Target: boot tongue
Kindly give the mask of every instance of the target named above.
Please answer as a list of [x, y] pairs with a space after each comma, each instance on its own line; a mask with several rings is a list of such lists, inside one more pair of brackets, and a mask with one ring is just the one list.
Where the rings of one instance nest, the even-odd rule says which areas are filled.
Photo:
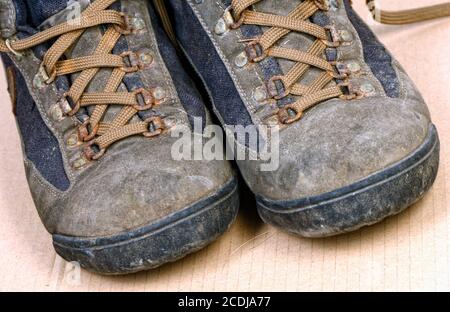
[[89, 0], [26, 0], [27, 9], [29, 14], [29, 21], [32, 25], [34, 27], [41, 30], [54, 26], [75, 18], [80, 15], [80, 13], [92, 2]]
[[66, 8], [68, 4], [66, 0], [24, 0], [26, 5], [29, 16], [29, 21], [33, 27], [38, 28], [38, 26], [42, 24], [45, 20], [61, 11]]

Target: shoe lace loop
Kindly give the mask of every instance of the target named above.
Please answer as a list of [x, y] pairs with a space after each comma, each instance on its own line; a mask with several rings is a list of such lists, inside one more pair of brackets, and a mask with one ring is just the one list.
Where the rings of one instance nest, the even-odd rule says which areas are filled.
[[429, 6], [407, 10], [395, 11], [389, 11], [381, 10], [377, 5], [377, 0], [366, 0], [366, 4], [371, 12], [375, 20], [381, 23], [385, 24], [396, 25], [400, 25], [414, 23], [438, 18], [450, 16], [450, 3], [445, 3]]
[[[69, 89], [61, 98], [58, 103], [63, 113], [67, 116], [73, 116], [82, 108], [90, 106], [94, 107], [88, 119], [81, 123], [78, 128], [78, 137], [81, 142], [86, 142], [84, 149], [84, 155], [89, 160], [96, 160], [102, 157], [108, 148], [114, 143], [134, 135], [142, 135], [146, 137], [153, 137], [162, 133], [166, 129], [162, 117], [153, 117], [135, 122], [133, 118], [141, 111], [148, 110], [161, 103], [152, 96], [152, 90], [138, 89], [131, 92], [119, 92], [118, 90], [126, 74], [138, 71], [145, 67], [137, 54], [131, 51], [116, 55], [111, 53], [121, 36], [131, 34], [133, 30], [126, 14], [108, 9], [116, 0], [97, 0], [84, 10], [77, 22], [66, 22], [47, 29], [27, 38], [15, 41], [0, 39], [0, 52], [9, 52], [19, 55], [24, 51], [55, 38], [55, 41], [45, 54], [39, 72], [47, 84], [52, 83], [57, 77], [71, 74], [79, 73]], [[88, 28], [101, 25], [108, 25], [98, 46], [92, 55], [64, 60], [60, 60], [63, 56]], [[103, 91], [87, 93], [85, 90], [101, 68], [111, 68], [112, 72]], [[110, 122], [103, 121], [104, 117], [110, 105], [119, 105], [123, 107]]]

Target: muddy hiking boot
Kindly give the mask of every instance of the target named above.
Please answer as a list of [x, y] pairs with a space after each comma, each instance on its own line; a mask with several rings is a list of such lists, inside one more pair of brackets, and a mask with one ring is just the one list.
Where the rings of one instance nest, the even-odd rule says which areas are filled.
[[0, 49], [9, 81], [9, 88], [23, 145], [27, 178], [39, 214], [47, 230], [52, 234], [55, 250], [66, 260], [79, 262], [85, 269], [104, 274], [122, 274], [152, 268], [180, 258], [205, 246], [227, 230], [236, 217], [238, 206], [237, 182], [229, 164], [224, 161], [176, 161], [171, 154], [171, 147], [177, 138], [170, 136], [173, 130], [182, 126], [191, 127], [196, 117], [201, 118], [207, 126], [209, 119], [199, 95], [183, 69], [153, 10], [145, 0], [116, 1], [112, 0], [80, 1], [71, 2], [43, 0], [0, 1]]
[[[348, 0], [321, 1], [224, 0], [215, 1], [166, 0], [167, 19], [173, 20], [172, 32], [202, 79], [211, 97], [215, 111], [224, 125], [262, 126], [269, 125], [279, 126], [279, 166], [275, 170], [261, 171], [258, 161], [237, 160], [240, 170], [248, 185], [256, 196], [259, 213], [263, 220], [282, 229], [308, 237], [323, 237], [351, 231], [380, 221], [389, 216], [397, 214], [424, 196], [435, 180], [439, 159], [439, 139], [426, 105], [413, 83], [402, 68], [355, 12]], [[406, 12], [389, 12], [378, 10], [372, 1], [367, 1], [369, 7], [378, 21], [391, 24], [401, 24], [450, 15], [449, 4]], [[232, 143], [244, 150], [253, 150], [251, 145], [232, 137]]]

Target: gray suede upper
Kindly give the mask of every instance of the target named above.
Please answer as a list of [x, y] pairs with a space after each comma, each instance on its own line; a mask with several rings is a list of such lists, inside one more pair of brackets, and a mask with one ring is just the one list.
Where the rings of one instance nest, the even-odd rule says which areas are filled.
[[[423, 143], [429, 129], [430, 119], [427, 107], [417, 89], [397, 62], [393, 58], [391, 66], [397, 74], [399, 85], [399, 97], [391, 97], [387, 96], [382, 84], [374, 74], [364, 58], [362, 43], [355, 28], [348, 18], [343, 1], [337, 0], [338, 7], [325, 13], [337, 30], [348, 30], [354, 39], [341, 45], [338, 49], [338, 63], [358, 62], [362, 70], [350, 76], [350, 84], [356, 89], [368, 84], [373, 88], [373, 92], [366, 94], [363, 99], [348, 101], [333, 99], [319, 104], [308, 110], [300, 120], [290, 125], [281, 125], [280, 142], [280, 168], [272, 172], [261, 172], [260, 163], [255, 161], [238, 161], [240, 170], [252, 190], [258, 195], [267, 199], [280, 200], [294, 200], [330, 192], [357, 182], [403, 159], [412, 153]], [[223, 16], [226, 5], [213, 1], [198, 1], [187, 0], [215, 47], [227, 68], [243, 101], [255, 124], [277, 123], [277, 116], [265, 121], [263, 117], [276, 108], [270, 100], [264, 103], [256, 101], [253, 95], [256, 89], [264, 84], [265, 78], [258, 64], [250, 63], [244, 67], [235, 66], [235, 58], [245, 49], [245, 43], [240, 29], [228, 31], [224, 34], [217, 34], [214, 30], [219, 19]], [[257, 11], [286, 15], [302, 1], [296, 0], [262, 1], [253, 7]], [[295, 48], [304, 51], [311, 45], [312, 39], [305, 35], [292, 32], [278, 43], [285, 47]], [[312, 68], [299, 82], [308, 85], [320, 71]], [[293, 63], [289, 61], [281, 61], [280, 66], [284, 73], [290, 69]], [[237, 143], [243, 149], [247, 148]]]
[[[40, 60], [29, 50], [21, 59], [13, 55], [9, 55], [23, 76], [42, 118], [58, 141], [70, 187], [67, 191], [61, 191], [46, 181], [30, 160], [25, 158], [26, 171], [31, 191], [39, 213], [48, 231], [54, 234], [81, 237], [95, 237], [112, 235], [146, 225], [176, 213], [217, 192], [234, 176], [228, 163], [224, 161], [174, 161], [171, 155], [171, 148], [176, 138], [171, 138], [170, 131], [178, 127], [185, 126], [190, 127], [189, 117], [181, 102], [169, 72], [160, 53], [149, 16], [147, 0], [128, 0], [121, 2], [123, 11], [132, 16], [141, 18], [145, 23], [145, 27], [136, 33], [125, 37], [130, 51], [149, 51], [155, 59], [151, 65], [138, 73], [139, 77], [147, 88], [163, 88], [166, 94], [165, 102], [156, 108], [158, 114], [164, 117], [168, 130], [159, 136], [151, 139], [139, 136], [126, 139], [110, 147], [103, 158], [79, 168], [75, 165], [81, 158], [83, 145], [71, 146], [67, 143], [76, 132], [77, 121], [75, 117], [56, 120], [52, 117], [52, 109], [59, 99], [60, 95], [54, 83], [37, 89], [33, 82], [39, 70]], [[102, 36], [99, 28], [94, 28], [86, 31], [71, 51], [71, 57], [77, 57], [92, 54]], [[111, 71], [103, 68], [87, 88], [89, 92], [103, 90]], [[5, 39], [15, 32], [10, 30], [14, 25], [13, 18], [8, 25], [2, 17], [1, 32]], [[9, 8], [14, 2], [1, 0], [1, 8]], [[114, 108], [109, 110], [108, 114], [114, 114], [118, 110]]]

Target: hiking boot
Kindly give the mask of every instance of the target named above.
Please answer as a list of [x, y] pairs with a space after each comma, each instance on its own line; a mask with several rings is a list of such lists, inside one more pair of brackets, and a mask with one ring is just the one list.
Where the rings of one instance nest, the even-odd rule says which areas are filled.
[[[319, 1], [221, 0], [217, 1], [167, 0], [168, 17], [174, 20], [174, 33], [196, 70], [200, 75], [211, 97], [215, 111], [224, 125], [254, 126], [259, 129], [266, 125], [279, 126], [279, 166], [274, 170], [261, 170], [261, 161], [237, 160], [241, 173], [256, 196], [259, 213], [264, 221], [288, 231], [309, 237], [323, 237], [351, 231], [380, 221], [403, 210], [424, 196], [435, 180], [439, 159], [439, 139], [426, 105], [420, 94], [403, 69], [355, 12], [349, 0]], [[417, 21], [417, 17], [428, 18], [441, 14], [396, 15], [374, 10], [373, 1], [369, 1], [372, 11], [385, 22], [396, 23]], [[254, 146], [231, 136], [231, 144], [248, 152], [257, 152]], [[261, 131], [261, 135], [268, 143], [270, 138]], [[449, 12], [447, 4], [442, 7]], [[433, 12], [442, 12], [434, 7]]]
[[66, 260], [79, 262], [85, 269], [104, 274], [123, 274], [156, 267], [184, 256], [205, 246], [227, 230], [236, 217], [238, 206], [237, 182], [229, 164], [224, 161], [177, 161], [172, 156], [171, 147], [178, 138], [171, 134], [182, 126], [191, 128], [196, 118], [201, 119], [205, 127], [210, 122], [201, 99], [182, 67], [153, 10], [145, 0], [116, 1], [112, 0], [74, 1], [15, 0], [0, 2], [1, 51], [9, 83], [9, 88], [23, 145], [27, 177], [38, 212], [47, 230], [52, 234], [55, 250]]

